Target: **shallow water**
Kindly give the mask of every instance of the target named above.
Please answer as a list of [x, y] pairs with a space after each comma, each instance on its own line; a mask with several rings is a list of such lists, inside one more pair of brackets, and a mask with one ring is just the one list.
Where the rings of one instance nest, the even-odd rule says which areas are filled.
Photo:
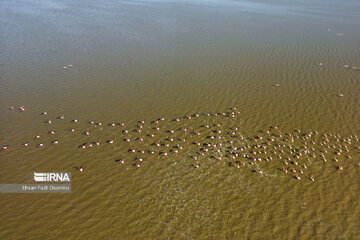
[[[5, 239], [246, 239], [355, 239], [360, 237], [359, 179], [359, 93], [359, 68], [360, 4], [356, 1], [275, 1], [270, 4], [266, 1], [90, 1], [5, 1], [0, 2], [0, 146], [8, 145], [8, 150], [0, 152], [0, 183], [31, 183], [34, 171], [69, 171], [73, 173], [71, 194], [2, 194], [0, 199], [2, 220], [0, 238]], [[27, 109], [22, 112], [8, 108], [23, 105]], [[129, 148], [155, 153], [129, 153]], [[77, 172], [73, 167], [86, 166], [84, 173]], [[107, 126], [112, 123], [125, 122], [125, 126]], [[87, 147], [94, 141], [100, 141], [100, 146]], [[133, 165], [139, 162], [137, 158], [143, 158], [140, 169]], [[256, 145], [269, 143], [267, 151]], [[141, 132], [134, 132], [138, 125], [144, 125]], [[200, 114], [188, 120], [183, 116]], [[162, 116], [166, 120], [151, 123]], [[88, 121], [102, 122], [101, 127]], [[60, 142], [56, 146], [50, 143], [55, 139]], [[54, 130], [56, 135], [47, 135], [49, 130]], [[43, 149], [35, 146], [39, 143], [44, 143]], [[20, 146], [28, 140], [29, 147]], [[114, 161], [124, 159], [125, 165]], [[84, 143], [88, 146], [84, 149], [78, 147]], [[37, 133], [42, 139], [33, 140]], [[219, 112], [227, 115], [214, 116]], [[70, 122], [77, 117], [78, 123]], [[44, 123], [51, 118], [52, 124]], [[105, 143], [112, 138], [113, 144]], [[62, 69], [71, 63], [71, 68]], [[48, 115], [39, 115], [46, 110]], [[63, 114], [65, 119], [56, 119]], [[75, 128], [74, 134], [68, 128]]]

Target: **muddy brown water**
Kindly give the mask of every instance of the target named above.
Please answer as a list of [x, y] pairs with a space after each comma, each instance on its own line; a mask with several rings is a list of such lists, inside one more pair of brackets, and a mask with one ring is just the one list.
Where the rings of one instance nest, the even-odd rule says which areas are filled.
[[[33, 172], [72, 172], [72, 194], [0, 194], [0, 239], [358, 239], [360, 235], [360, 166], [359, 134], [360, 26], [360, 4], [356, 1], [257, 1], [91, 1], [5, 1], [0, 2], [0, 145], [9, 148], [0, 152], [0, 183], [33, 183]], [[83, 173], [74, 168], [80, 166], [86, 167]], [[18, 111], [19, 106], [25, 106], [25, 111]], [[20, 146], [28, 141], [29, 147]], [[35, 147], [42, 142], [45, 147]]]

